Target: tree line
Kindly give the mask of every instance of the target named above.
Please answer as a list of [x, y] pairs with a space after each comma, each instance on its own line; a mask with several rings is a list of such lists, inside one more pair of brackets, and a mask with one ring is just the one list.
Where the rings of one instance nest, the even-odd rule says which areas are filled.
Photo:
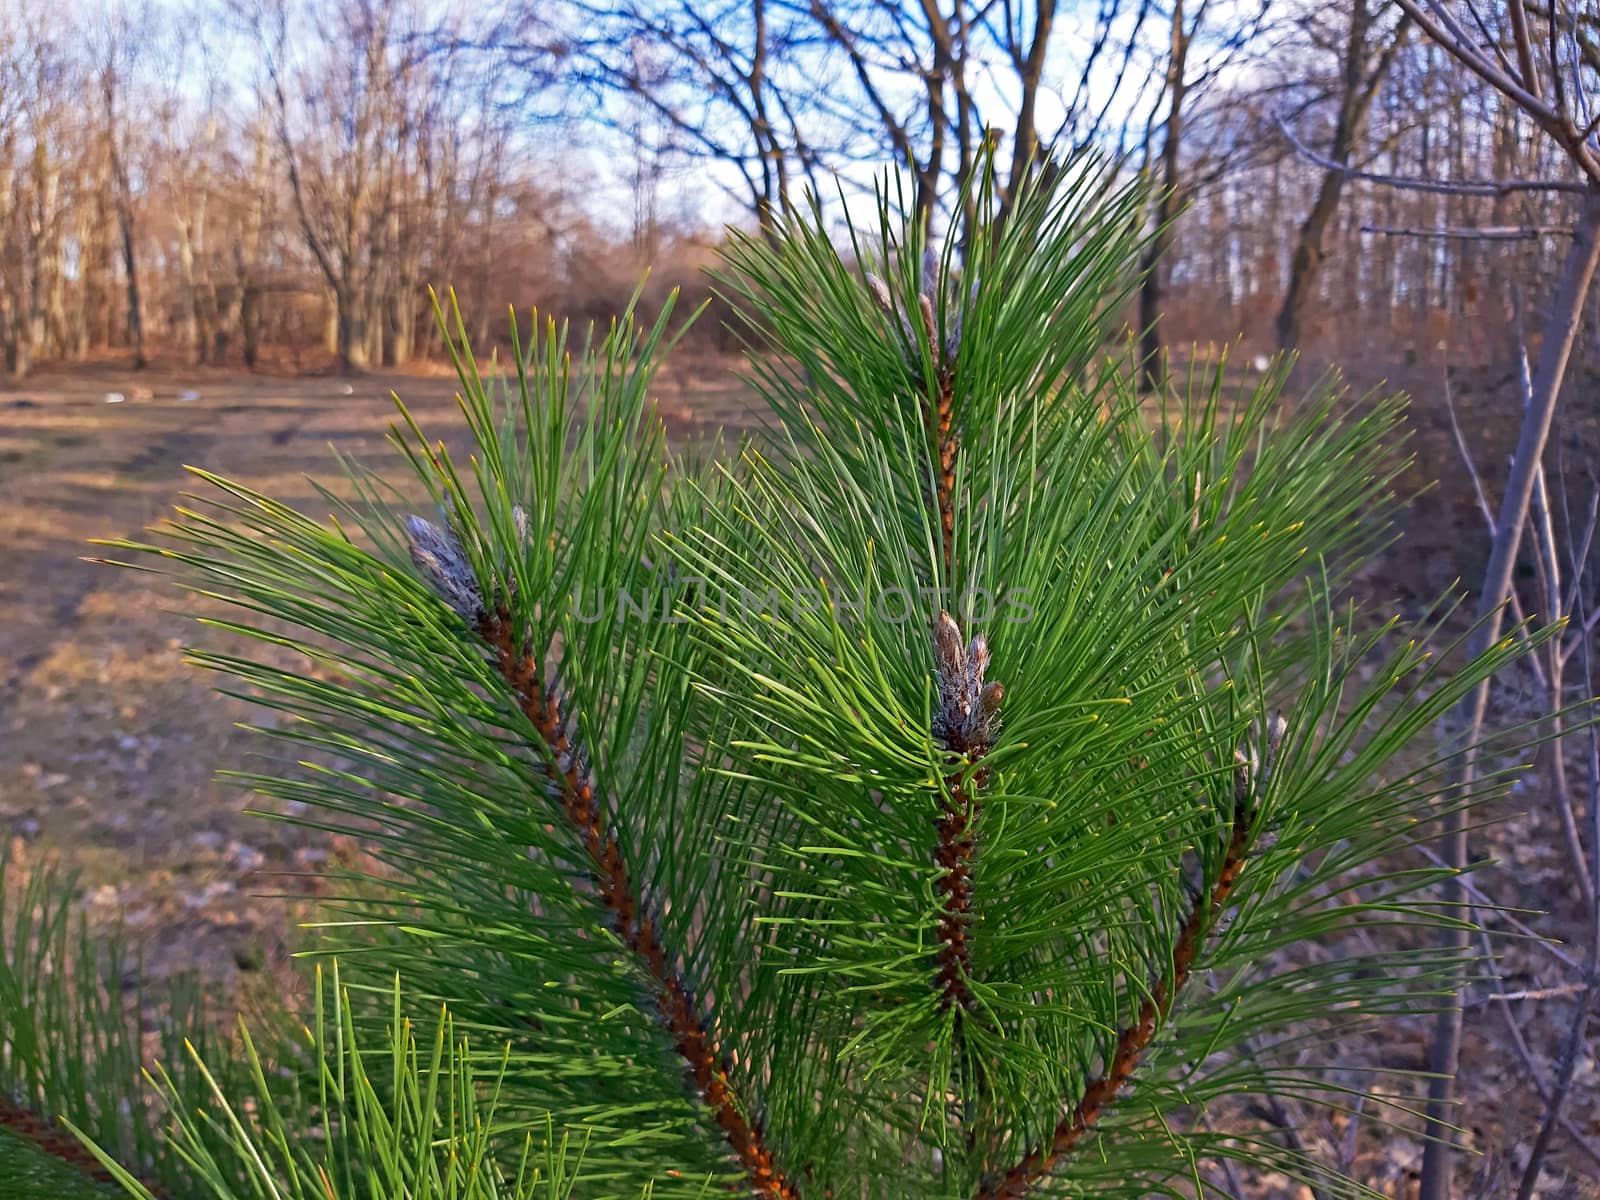
[[[1492, 338], [1455, 336], [1467, 323], [1505, 329], [1518, 286], [1556, 271], [1585, 185], [1570, 160], [1520, 107], [1446, 52], [1391, 0], [1255, 0], [1226, 6], [1211, 0], [570, 0], [443, 6], [412, 0], [203, 0], [191, 5], [119, 0], [103, 12], [65, 18], [38, 0], [9, 0], [0, 11], [0, 350], [11, 373], [115, 350], [141, 366], [157, 344], [198, 363], [259, 363], [265, 345], [294, 351], [324, 343], [347, 369], [401, 365], [434, 347], [426, 287], [451, 283], [480, 317], [508, 302], [605, 311], [619, 283], [651, 259], [681, 266], [719, 231], [694, 205], [717, 192], [715, 211], [769, 230], [809, 191], [824, 201], [871, 187], [874, 168], [895, 160], [911, 166], [915, 209], [946, 223], [991, 155], [1002, 205], [1029, 173], [1092, 150], [1151, 181], [1149, 273], [1131, 321], [1147, 345], [1245, 335], [1252, 344], [1347, 351], [1377, 340], [1409, 355], [1505, 352]], [[1555, 24], [1591, 75], [1600, 61], [1600, 18], [1558, 5]], [[1488, 6], [1479, 17], [1483, 42], [1506, 54], [1516, 32]]]

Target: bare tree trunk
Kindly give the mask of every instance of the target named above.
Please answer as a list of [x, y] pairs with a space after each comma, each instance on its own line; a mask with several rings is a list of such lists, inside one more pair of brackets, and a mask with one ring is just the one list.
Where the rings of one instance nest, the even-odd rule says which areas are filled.
[[126, 194], [126, 177], [120, 170], [118, 175], [123, 175], [124, 183], [119, 187], [118, 216], [125, 273], [128, 335], [134, 351], [134, 367], [139, 370], [148, 365], [144, 348], [144, 333], [138, 277], [135, 236], [130, 197]]
[[[1549, 435], [1571, 351], [1583, 320], [1584, 306], [1600, 260], [1600, 190], [1587, 194], [1546, 325], [1532, 392], [1496, 522], [1495, 534], [1477, 606], [1480, 621], [1467, 647], [1469, 657], [1483, 653], [1500, 635], [1504, 606], [1510, 594], [1513, 569], [1531, 503], [1536, 475]], [[1463, 1013], [1459, 1003], [1437, 1016], [1430, 1054], [1430, 1082], [1420, 1200], [1451, 1200], [1453, 1149], [1451, 1128], [1455, 1079], [1459, 1066]], [[1489, 682], [1485, 680], [1458, 704], [1457, 713], [1464, 752], [1459, 771], [1459, 793], [1469, 791], [1476, 776], [1476, 746], [1487, 710]], [[1472, 909], [1463, 879], [1458, 876], [1446, 882], [1442, 915], [1456, 923], [1445, 945], [1462, 959], [1456, 970], [1456, 992], [1459, 997], [1470, 947]], [[1444, 852], [1450, 866], [1463, 873], [1469, 865], [1468, 815], [1458, 808], [1445, 817]]]
[[243, 361], [249, 369], [254, 370], [259, 363], [262, 323], [260, 289], [247, 284], [241, 291], [239, 310], [239, 323]]
[[[1339, 107], [1329, 158], [1346, 168], [1362, 135], [1370, 105], [1395, 56], [1409, 26], [1403, 21], [1368, 73], [1368, 38], [1373, 26], [1375, 13], [1366, 0], [1356, 0], [1352, 8], [1345, 49]], [[1325, 239], [1338, 207], [1347, 173], [1343, 169], [1324, 172], [1314, 203], [1300, 228], [1291, 262], [1289, 281], [1276, 323], [1278, 343], [1283, 350], [1297, 346], [1302, 336], [1304, 319], [1317, 290], [1321, 266], [1326, 256]]]
[[1343, 174], [1330, 171], [1323, 176], [1314, 202], [1299, 230], [1291, 260], [1288, 284], [1276, 323], [1277, 338], [1280, 349], [1297, 347], [1302, 339], [1304, 317], [1316, 292], [1321, 266], [1326, 256], [1324, 245], [1327, 231], [1337, 210], [1344, 181]]
[[1143, 272], [1140, 291], [1141, 370], [1145, 387], [1153, 392], [1164, 384], [1160, 323], [1163, 294], [1162, 270], [1173, 240], [1173, 225], [1182, 207], [1180, 195], [1183, 111], [1186, 89], [1187, 56], [1193, 30], [1185, 30], [1183, 0], [1173, 0], [1167, 84], [1168, 106], [1161, 158], [1161, 177], [1155, 212], [1155, 230], [1144, 251], [1140, 265]]
[[118, 46], [114, 41], [108, 49], [100, 71], [100, 80], [103, 102], [104, 133], [112, 183], [113, 202], [120, 239], [125, 278], [126, 326], [130, 343], [134, 352], [134, 368], [141, 369], [147, 365], [144, 347], [144, 329], [138, 275], [136, 235], [130, 174], [119, 136], [121, 125], [118, 108]]
[[337, 293], [330, 292], [326, 300], [322, 341], [325, 350], [331, 354], [338, 354], [343, 346], [341, 325], [342, 307]]
[[203, 362], [205, 357], [198, 322], [198, 289], [196, 281], [191, 221], [181, 216], [175, 222], [178, 244], [178, 255], [183, 296], [182, 313], [179, 326], [187, 363], [193, 364]]
[[341, 370], [348, 374], [365, 369], [369, 361], [365, 297], [342, 291], [336, 294], [333, 325], [335, 348], [340, 360]]
[[47, 352], [48, 300], [52, 278], [62, 270], [60, 239], [58, 235], [61, 167], [41, 143], [36, 149], [34, 157], [34, 177], [35, 199], [30, 225], [31, 252], [29, 256], [31, 270], [27, 278], [27, 326], [25, 336], [30, 366], [34, 356]]
[[262, 294], [258, 270], [263, 232], [265, 226], [270, 163], [265, 128], [257, 127], [251, 198], [242, 238], [236, 247], [235, 257], [238, 294], [238, 321], [245, 365], [253, 371], [259, 363]]

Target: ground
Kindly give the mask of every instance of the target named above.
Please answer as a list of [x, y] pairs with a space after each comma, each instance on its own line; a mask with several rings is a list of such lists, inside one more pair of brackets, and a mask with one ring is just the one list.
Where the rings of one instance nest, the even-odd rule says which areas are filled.
[[[398, 376], [263, 376], [208, 370], [129, 372], [109, 367], [46, 373], [0, 392], [0, 830], [9, 829], [14, 860], [60, 857], [80, 871], [85, 908], [97, 922], [118, 921], [141, 941], [147, 975], [198, 969], [228, 997], [259, 979], [282, 980], [293, 935], [293, 893], [314, 892], [317, 869], [352, 847], [243, 813], [249, 799], [216, 772], [243, 763], [255, 744], [235, 723], [260, 714], [213, 691], [213, 680], [184, 663], [183, 645], [209, 635], [178, 611], [184, 600], [159, 577], [92, 562], [91, 538], [136, 537], [196, 485], [182, 469], [192, 463], [322, 513], [305, 475], [334, 476], [330, 443], [382, 470], [397, 465], [384, 440], [397, 390], [429, 430], [456, 430], [453, 380], [425, 371]], [[1580, 978], [1559, 956], [1580, 959], [1585, 913], [1570, 888], [1553, 820], [1540, 814], [1541, 775], [1530, 774], [1518, 800], [1476, 847], [1502, 861], [1479, 872], [1480, 886], [1559, 944], [1552, 953], [1528, 941], [1507, 951], [1508, 988], [1529, 993]], [[1460, 475], [1437, 402], [1417, 409], [1419, 465], [1407, 481], [1445, 480], [1406, 517], [1403, 541], [1364, 580], [1373, 599], [1412, 612], [1453, 579], [1481, 573], [1486, 539]], [[1470, 1012], [1464, 1066], [1468, 1126], [1484, 1156], [1463, 1171], [1463, 1196], [1510, 1194], [1542, 1108], [1496, 1005], [1478, 1001]], [[677, 437], [740, 421], [748, 399], [727, 363], [697, 361], [665, 373], [657, 390], [670, 431]], [[1421, 1147], [1374, 1124], [1337, 1121], [1309, 1128], [1305, 1139], [1349, 1161], [1381, 1193], [1403, 1197], [1412, 1187]], [[1571, 1014], [1571, 992], [1515, 1001], [1512, 1015], [1547, 1080]], [[1600, 1166], [1560, 1136], [1545, 1196], [1600, 1197]], [[1580, 1061], [1570, 1116], [1583, 1135], [1600, 1145], [1600, 1088], [1592, 1039]], [[1352, 1056], [1420, 1067], [1425, 1027], [1394, 1027]], [[1504, 427], [1507, 413], [1492, 380], [1459, 396], [1475, 440]], [[1504, 437], [1485, 445], [1485, 462], [1503, 458]], [[1497, 702], [1511, 710], [1519, 702], [1514, 682]]]

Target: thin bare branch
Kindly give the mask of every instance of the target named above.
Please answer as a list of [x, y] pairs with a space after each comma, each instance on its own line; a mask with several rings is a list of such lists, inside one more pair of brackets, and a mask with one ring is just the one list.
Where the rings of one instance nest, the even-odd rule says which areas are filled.
[[1275, 116], [1274, 120], [1286, 139], [1302, 158], [1323, 170], [1343, 175], [1346, 179], [1404, 190], [1437, 194], [1493, 198], [1531, 192], [1553, 192], [1584, 195], [1590, 190], [1588, 186], [1578, 181], [1537, 179], [1473, 180], [1433, 180], [1364, 171], [1340, 163], [1316, 152], [1299, 139], [1282, 119]]
[[1431, 228], [1388, 226], [1364, 224], [1359, 228], [1362, 234], [1429, 239], [1485, 241], [1535, 241], [1545, 237], [1571, 237], [1571, 228], [1555, 226], [1489, 226], [1478, 228]]

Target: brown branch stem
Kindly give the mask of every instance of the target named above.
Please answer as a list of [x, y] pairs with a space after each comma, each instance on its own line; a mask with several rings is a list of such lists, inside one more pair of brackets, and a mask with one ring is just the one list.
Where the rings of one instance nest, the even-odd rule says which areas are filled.
[[1189, 977], [1206, 935], [1229, 901], [1244, 866], [1250, 843], [1254, 809], [1243, 799], [1236, 804], [1229, 843], [1218, 876], [1210, 890], [1197, 896], [1175, 942], [1170, 967], [1164, 972], [1141, 1005], [1137, 1018], [1119, 1032], [1105, 1072], [1088, 1082], [1071, 1110], [1059, 1121], [1048, 1144], [1034, 1149], [997, 1181], [983, 1185], [975, 1200], [1020, 1200], [1090, 1133], [1104, 1112], [1117, 1101]]
[[[939, 920], [938, 976], [944, 1008], [956, 1008], [958, 1024], [961, 1013], [976, 1006], [968, 984], [971, 962], [967, 933], [972, 897], [971, 864], [975, 849], [973, 829], [978, 810], [976, 792], [982, 781], [976, 774], [968, 780], [956, 775], [947, 781], [949, 793], [936, 826], [938, 837], [934, 858], [943, 871], [936, 885], [945, 902]], [[954, 565], [954, 504], [957, 440], [954, 434], [954, 364], [940, 361], [940, 343], [934, 323], [931, 302], [924, 293], [920, 307], [935, 368], [927, 409], [931, 453], [936, 467], [934, 502], [940, 524], [945, 587], [953, 587]], [[949, 749], [965, 754], [973, 763], [988, 752], [987, 739], [981, 735], [972, 738], [963, 731], [945, 739]], [[942, 680], [954, 665], [939, 660]], [[936, 631], [936, 656], [944, 629], [942, 623]], [[960, 657], [960, 637], [956, 632], [952, 650]], [[947, 723], [953, 733], [960, 725]]]
[[938, 922], [938, 980], [944, 1009], [957, 1009], [958, 1015], [975, 1007], [975, 999], [970, 989], [971, 955], [968, 934], [973, 896], [972, 865], [975, 849], [973, 828], [979, 810], [974, 783], [954, 779], [950, 784], [950, 796], [936, 825], [938, 836], [935, 859], [943, 873], [937, 882], [937, 888], [945, 903]]
[[[88, 1178], [104, 1184], [115, 1184], [113, 1176], [75, 1137], [62, 1126], [28, 1107], [15, 1103], [5, 1092], [0, 1092], [0, 1128], [33, 1146], [42, 1154], [55, 1159], [82, 1173]], [[151, 1180], [141, 1178], [140, 1182], [157, 1197], [163, 1195]]]
[[702, 1019], [692, 992], [673, 966], [652, 918], [644, 912], [615, 834], [610, 829], [590, 771], [576, 752], [568, 730], [571, 714], [558, 687], [545, 689], [539, 657], [518, 645], [507, 610], [479, 618], [477, 633], [494, 649], [497, 671], [514, 692], [520, 708], [537, 729], [551, 758], [547, 774], [558, 791], [565, 815], [582, 840], [600, 897], [614, 919], [620, 939], [637, 957], [655, 987], [659, 1010], [695, 1085], [747, 1177], [752, 1194], [767, 1200], [799, 1200], [799, 1191], [779, 1172], [759, 1125], [750, 1119], [730, 1080], [730, 1066]]
[[943, 562], [947, 586], [951, 585], [955, 567], [954, 544], [954, 502], [957, 441], [953, 431], [954, 383], [952, 370], [948, 364], [938, 370], [935, 398], [930, 403], [928, 415], [931, 441], [938, 468], [936, 503], [941, 527]]

